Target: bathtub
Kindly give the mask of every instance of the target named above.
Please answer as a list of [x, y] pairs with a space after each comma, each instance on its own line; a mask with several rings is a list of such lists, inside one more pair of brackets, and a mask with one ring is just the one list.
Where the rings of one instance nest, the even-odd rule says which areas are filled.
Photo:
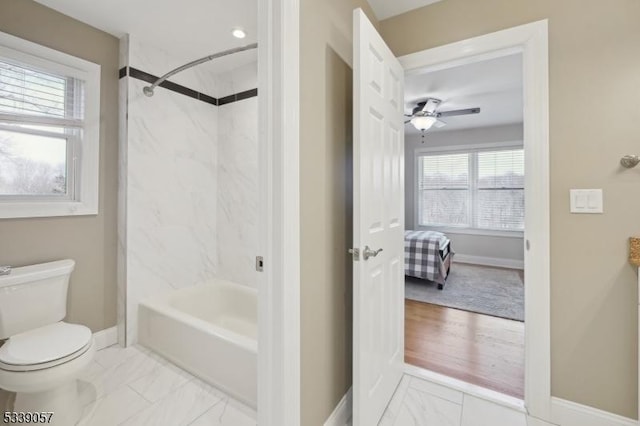
[[257, 290], [223, 280], [215, 279], [207, 283], [174, 291], [142, 301], [139, 306], [139, 342], [189, 372], [255, 409], [257, 396]]

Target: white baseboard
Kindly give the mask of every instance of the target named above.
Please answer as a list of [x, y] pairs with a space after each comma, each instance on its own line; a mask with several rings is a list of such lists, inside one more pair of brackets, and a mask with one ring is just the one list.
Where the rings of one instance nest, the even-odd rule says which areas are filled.
[[352, 388], [350, 388], [340, 401], [332, 413], [326, 421], [325, 420], [324, 426], [346, 426], [351, 418], [352, 412]]
[[117, 327], [115, 326], [110, 328], [99, 331], [93, 334], [96, 345], [96, 350], [100, 350], [113, 345], [117, 343], [118, 339]]
[[552, 419], [553, 423], [563, 426], [638, 426], [638, 421], [591, 407], [554, 397], [551, 397], [551, 403]]
[[524, 269], [524, 261], [520, 260], [501, 258], [486, 257], [482, 256], [477, 256], [461, 254], [456, 253], [453, 258], [453, 263], [465, 263], [481, 265], [514, 269]]

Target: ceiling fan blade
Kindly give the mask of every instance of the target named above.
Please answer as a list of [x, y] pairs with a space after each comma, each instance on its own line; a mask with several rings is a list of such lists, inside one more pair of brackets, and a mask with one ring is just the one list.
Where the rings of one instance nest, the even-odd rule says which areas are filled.
[[469, 109], [464, 109], [438, 112], [437, 115], [439, 117], [447, 117], [465, 115], [476, 114], [480, 113], [481, 109], [479, 108], [467, 108]]
[[437, 120], [434, 124], [434, 127], [439, 128], [441, 128], [447, 125], [447, 123], [441, 120]]
[[422, 112], [432, 114], [434, 113], [441, 102], [441, 100], [434, 98], [427, 98], [422, 108]]

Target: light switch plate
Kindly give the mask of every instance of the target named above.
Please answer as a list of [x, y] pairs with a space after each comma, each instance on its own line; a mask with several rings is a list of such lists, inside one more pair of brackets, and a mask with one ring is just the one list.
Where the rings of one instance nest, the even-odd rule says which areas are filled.
[[602, 189], [570, 189], [570, 213], [595, 214], [599, 214], [603, 213], [603, 193]]

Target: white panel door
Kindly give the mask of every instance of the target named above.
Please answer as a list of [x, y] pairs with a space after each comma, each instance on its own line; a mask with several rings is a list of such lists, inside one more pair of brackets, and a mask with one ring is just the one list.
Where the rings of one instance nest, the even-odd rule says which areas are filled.
[[403, 118], [404, 72], [400, 64], [362, 11], [358, 8], [354, 13], [354, 245], [359, 251], [359, 256], [354, 258], [354, 305], [353, 426], [372, 426], [377, 424], [402, 376], [404, 361], [404, 126]]

